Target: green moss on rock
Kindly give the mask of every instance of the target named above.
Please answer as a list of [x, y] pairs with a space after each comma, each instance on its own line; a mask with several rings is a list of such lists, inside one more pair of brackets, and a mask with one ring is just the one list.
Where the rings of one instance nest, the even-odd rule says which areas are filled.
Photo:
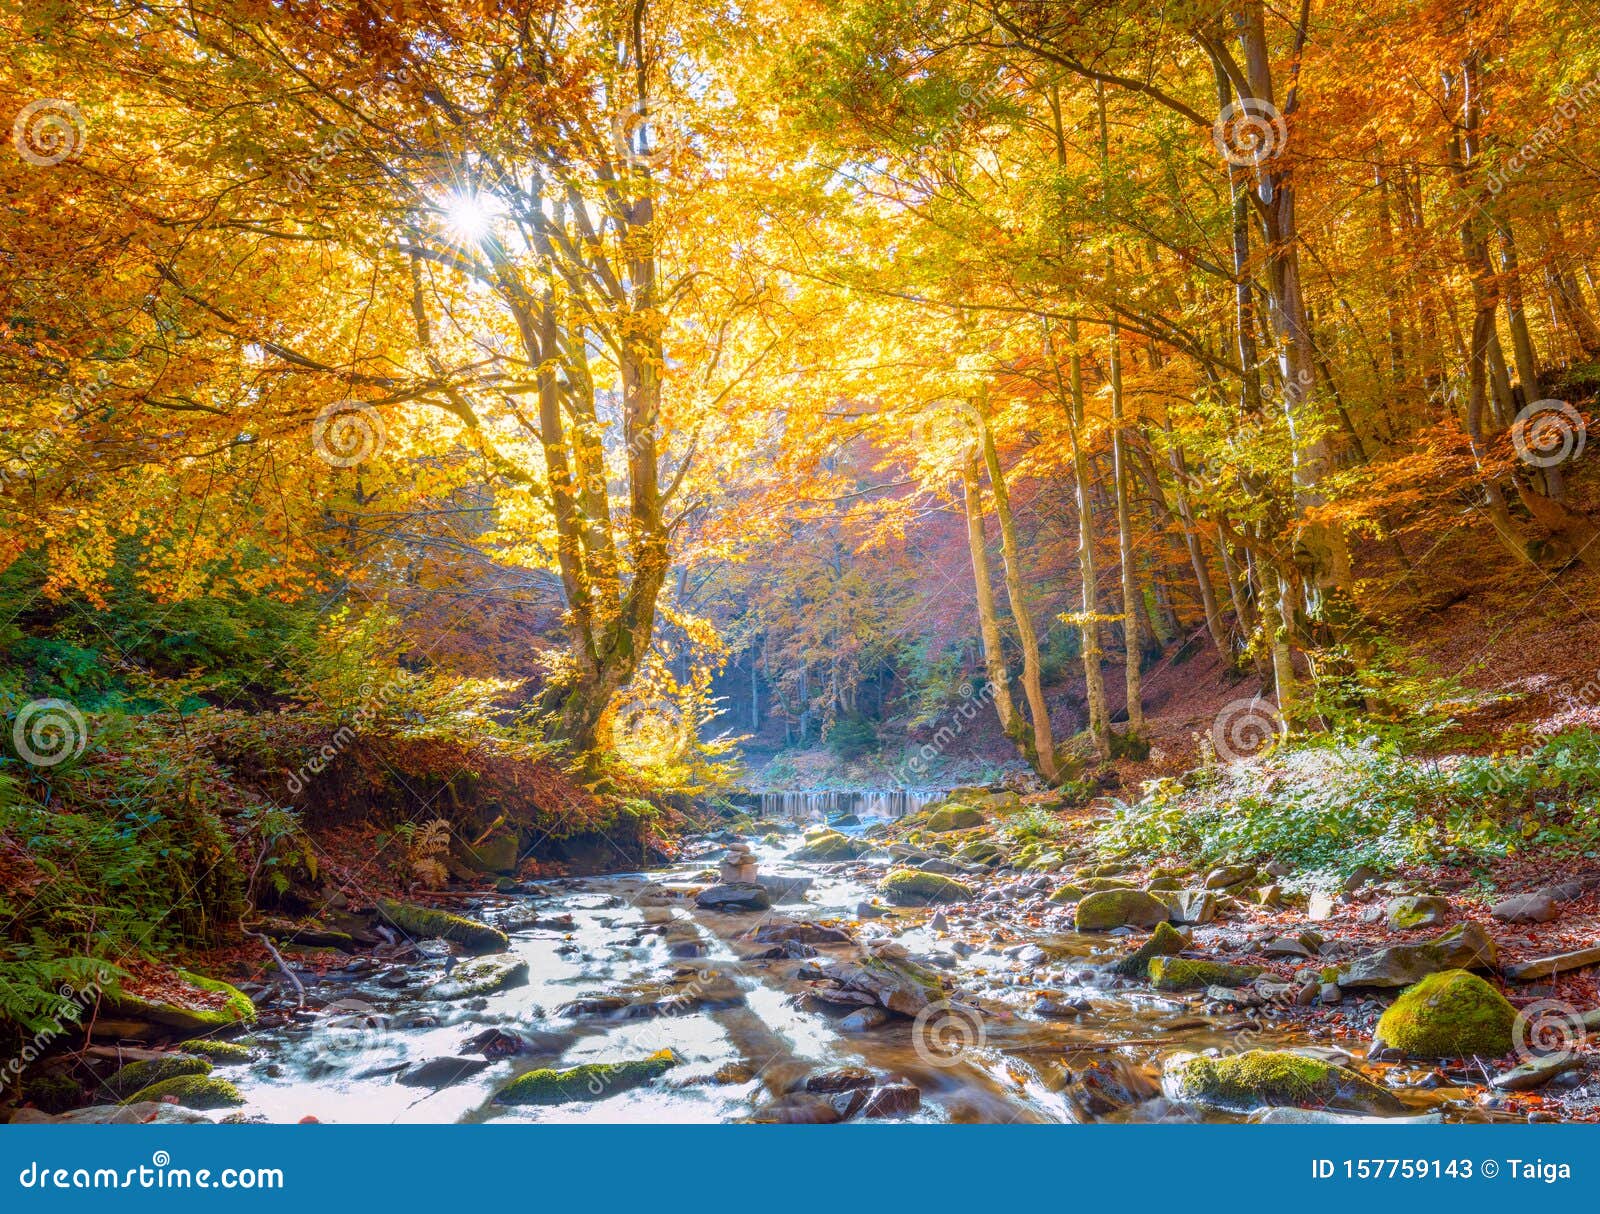
[[1151, 937], [1137, 950], [1113, 966], [1114, 972], [1127, 976], [1145, 977], [1150, 963], [1154, 958], [1178, 954], [1189, 944], [1187, 938], [1168, 923], [1163, 922], [1157, 925]]
[[240, 1064], [250, 1062], [253, 1053], [248, 1046], [237, 1042], [216, 1040], [196, 1040], [186, 1043], [185, 1049], [192, 1054], [197, 1054], [208, 1059], [215, 1065]]
[[186, 1107], [197, 1109], [214, 1109], [245, 1104], [244, 1097], [232, 1083], [209, 1075], [185, 1075], [164, 1080], [136, 1092], [121, 1102], [126, 1105], [147, 1101], [162, 1101], [169, 1098]]
[[494, 1097], [496, 1103], [510, 1105], [548, 1105], [597, 1100], [642, 1086], [680, 1064], [681, 1059], [673, 1050], [665, 1049], [644, 1059], [608, 1064], [594, 1063], [561, 1070], [541, 1069], [527, 1072], [513, 1080]]
[[378, 902], [377, 909], [380, 917], [410, 937], [446, 939], [476, 951], [502, 951], [509, 948], [510, 941], [506, 934], [481, 922], [443, 911], [385, 899]]
[[1499, 1057], [1512, 1049], [1516, 1012], [1503, 996], [1485, 980], [1464, 970], [1450, 970], [1430, 975], [1404, 991], [1378, 1022], [1374, 1035], [1387, 1045], [1413, 1056], [1427, 1058], [1474, 1056]]
[[178, 969], [177, 976], [190, 986], [211, 996], [221, 996], [220, 1006], [208, 1006], [198, 996], [192, 1004], [154, 1000], [128, 993], [119, 993], [106, 1000], [106, 1010], [112, 1017], [141, 1020], [191, 1035], [204, 1034], [236, 1024], [255, 1020], [256, 1009], [249, 997], [228, 983]]
[[1164, 1085], [1170, 1097], [1241, 1111], [1267, 1106], [1302, 1106], [1376, 1113], [1398, 1113], [1403, 1108], [1396, 1097], [1353, 1070], [1287, 1051], [1255, 1050], [1220, 1058], [1192, 1057], [1170, 1064], [1164, 1075]]
[[175, 1053], [158, 1058], [132, 1062], [123, 1066], [105, 1081], [105, 1087], [115, 1098], [122, 1099], [165, 1080], [185, 1076], [210, 1074], [213, 1064], [204, 1058], [186, 1054]]
[[1079, 885], [1070, 883], [1057, 888], [1050, 896], [1049, 900], [1054, 903], [1065, 904], [1075, 903], [1081, 900], [1088, 892]]
[[825, 830], [814, 835], [808, 835], [804, 845], [795, 853], [798, 858], [817, 861], [833, 861], [854, 859], [867, 849], [866, 845], [838, 831]]
[[908, 906], [921, 906], [970, 900], [974, 895], [972, 888], [964, 883], [947, 876], [918, 870], [900, 868], [891, 870], [878, 886], [878, 892], [895, 905]]
[[1213, 986], [1236, 987], [1253, 979], [1263, 972], [1260, 967], [1249, 965], [1234, 965], [1203, 960], [1185, 959], [1172, 956], [1158, 956], [1148, 962], [1148, 971], [1152, 984], [1156, 989], [1166, 991], [1183, 991]]
[[1168, 909], [1164, 903], [1147, 893], [1134, 889], [1115, 889], [1089, 893], [1077, 904], [1075, 924], [1077, 931], [1107, 930], [1123, 926], [1152, 927], [1171, 918]]
[[968, 806], [958, 805], [950, 805], [932, 812], [925, 827], [930, 831], [940, 833], [954, 830], [971, 828], [982, 825], [985, 820], [981, 812]]

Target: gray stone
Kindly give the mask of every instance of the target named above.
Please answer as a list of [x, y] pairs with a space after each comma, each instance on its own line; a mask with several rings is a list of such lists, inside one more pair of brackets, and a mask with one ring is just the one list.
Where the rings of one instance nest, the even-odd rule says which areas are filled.
[[1315, 891], [1309, 896], [1308, 913], [1308, 919], [1317, 922], [1325, 921], [1333, 917], [1335, 907], [1335, 903], [1332, 895], [1323, 891]]
[[1508, 966], [1504, 970], [1505, 976], [1518, 981], [1526, 981], [1553, 976], [1568, 971], [1600, 964], [1600, 947], [1593, 947], [1562, 954], [1552, 955]]
[[1544, 923], [1554, 920], [1560, 913], [1555, 899], [1542, 891], [1513, 895], [1493, 905], [1490, 909], [1491, 916], [1500, 921], [1514, 923]]
[[745, 911], [770, 909], [772, 902], [771, 896], [765, 887], [754, 882], [712, 886], [701, 892], [696, 899], [696, 905], [699, 909], [722, 911]]
[[1490, 1085], [1501, 1091], [1530, 1091], [1542, 1086], [1558, 1076], [1585, 1067], [1585, 1061], [1580, 1055], [1570, 1052], [1560, 1052], [1531, 1060], [1510, 1070], [1496, 1075]]
[[1356, 957], [1340, 969], [1337, 980], [1341, 987], [1367, 987], [1398, 988], [1412, 985], [1430, 974], [1449, 969], [1486, 969], [1495, 966], [1496, 952], [1493, 940], [1475, 923], [1464, 923], [1427, 943], [1395, 945]]
[[1167, 906], [1172, 921], [1179, 924], [1202, 925], [1212, 922], [1216, 917], [1218, 909], [1218, 899], [1212, 891], [1197, 889], [1182, 889], [1169, 891], [1155, 891], [1154, 895]]
[[840, 1032], [851, 1033], [867, 1032], [886, 1024], [891, 1018], [888, 1012], [877, 1006], [867, 1006], [850, 1013], [837, 1022], [836, 1027]]
[[1426, 895], [1404, 897], [1391, 900], [1385, 905], [1383, 913], [1390, 927], [1404, 930], [1410, 930], [1442, 926], [1448, 920], [1451, 908], [1447, 900], [1439, 896]]
[[1204, 883], [1206, 889], [1211, 890], [1227, 889], [1241, 884], [1251, 879], [1257, 873], [1253, 866], [1245, 865], [1225, 865], [1212, 870], [1206, 875]]

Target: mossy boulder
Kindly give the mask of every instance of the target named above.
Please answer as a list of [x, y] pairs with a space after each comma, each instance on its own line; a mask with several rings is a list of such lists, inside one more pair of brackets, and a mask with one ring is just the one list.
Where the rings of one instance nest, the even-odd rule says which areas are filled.
[[1167, 906], [1152, 895], [1136, 889], [1114, 889], [1089, 893], [1077, 903], [1075, 925], [1078, 931], [1107, 930], [1123, 926], [1152, 927], [1171, 918]]
[[960, 805], [950, 805], [932, 812], [926, 824], [926, 829], [933, 832], [940, 833], [961, 829], [966, 829], [982, 825], [985, 820], [981, 812], [968, 806]]
[[1059, 887], [1052, 892], [1049, 898], [1051, 902], [1061, 904], [1069, 904], [1078, 902], [1089, 892], [1083, 889], [1080, 885], [1070, 883]]
[[485, 839], [475, 844], [460, 844], [460, 858], [467, 869], [475, 873], [484, 875], [513, 874], [516, 870], [520, 854], [520, 836], [517, 831], [501, 829], [493, 832]]
[[1116, 890], [1139, 889], [1138, 883], [1123, 878], [1106, 876], [1090, 876], [1082, 878], [1075, 879], [1075, 883], [1087, 894]]
[[445, 939], [477, 952], [497, 952], [509, 949], [509, 937], [503, 932], [484, 923], [448, 912], [385, 899], [378, 902], [377, 909], [380, 916], [391, 925], [411, 937]]
[[118, 1099], [123, 1099], [162, 1081], [183, 1076], [206, 1075], [211, 1072], [213, 1064], [204, 1058], [186, 1054], [176, 1053], [157, 1058], [137, 1061], [126, 1064], [104, 1081], [105, 1088]]
[[186, 1043], [185, 1048], [186, 1052], [208, 1059], [215, 1065], [229, 1065], [249, 1063], [254, 1055], [248, 1045], [238, 1042], [215, 1040], [194, 1040]]
[[185, 1075], [167, 1079], [144, 1088], [121, 1101], [124, 1106], [146, 1101], [159, 1102], [170, 1099], [185, 1107], [197, 1109], [215, 1109], [245, 1104], [245, 1098], [232, 1083], [209, 1075]]
[[816, 861], [837, 861], [854, 859], [867, 850], [869, 846], [836, 831], [824, 830], [813, 835], [808, 834], [803, 846], [795, 853], [797, 858]]
[[254, 1021], [256, 1009], [249, 997], [228, 983], [178, 969], [177, 976], [196, 992], [193, 996], [175, 1000], [157, 1000], [125, 992], [109, 997], [105, 1002], [105, 1009], [111, 1017], [145, 1021], [187, 1035], [205, 1034], [240, 1023]]
[[1403, 931], [1442, 926], [1450, 916], [1451, 910], [1449, 902], [1443, 897], [1428, 895], [1395, 898], [1384, 907], [1389, 926]]
[[471, 958], [456, 965], [450, 973], [431, 984], [427, 989], [428, 996], [441, 999], [459, 999], [487, 995], [525, 984], [529, 973], [528, 963], [511, 953]]
[[905, 906], [921, 906], [970, 900], [974, 895], [973, 888], [960, 881], [945, 875], [911, 869], [900, 868], [889, 871], [878, 887], [878, 892], [894, 905]]
[[1395, 1096], [1351, 1069], [1289, 1051], [1253, 1050], [1243, 1053], [1216, 1058], [1202, 1056], [1180, 1059], [1168, 1064], [1163, 1076], [1163, 1086], [1170, 1098], [1245, 1112], [1262, 1106], [1304, 1106], [1345, 1111], [1384, 1114], [1401, 1112], [1404, 1108]]
[[1386, 1045], [1418, 1058], [1439, 1058], [1473, 1056], [1498, 1057], [1512, 1050], [1517, 1012], [1495, 988], [1481, 978], [1462, 969], [1434, 973], [1401, 993], [1397, 1001], [1386, 1010], [1376, 1026], [1375, 1036]]
[[671, 1049], [664, 1049], [646, 1058], [618, 1063], [593, 1063], [565, 1069], [540, 1069], [524, 1073], [513, 1080], [494, 1097], [496, 1103], [507, 1105], [551, 1105], [601, 1099], [643, 1086], [681, 1063], [682, 1059]]
[[1188, 946], [1189, 940], [1169, 924], [1164, 922], [1157, 925], [1151, 937], [1137, 950], [1114, 965], [1113, 971], [1124, 976], [1145, 977], [1150, 963], [1154, 958], [1178, 954]]
[[1237, 965], [1171, 956], [1158, 956], [1148, 961], [1148, 973], [1153, 986], [1162, 991], [1180, 991], [1200, 989], [1210, 986], [1236, 987], [1251, 981], [1264, 971], [1260, 967], [1249, 965]]

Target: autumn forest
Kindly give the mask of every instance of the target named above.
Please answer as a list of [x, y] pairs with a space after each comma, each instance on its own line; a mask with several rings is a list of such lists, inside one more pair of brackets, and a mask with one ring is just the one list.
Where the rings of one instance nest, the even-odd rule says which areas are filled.
[[1600, 38], [1584, 5], [1324, 0], [754, 0], [92, 1], [3, 5], [0, 319], [0, 1120], [589, 1121], [1600, 1120], [1588, 1042], [1600, 1021], [1600, 489], [1586, 432], [1600, 389]]

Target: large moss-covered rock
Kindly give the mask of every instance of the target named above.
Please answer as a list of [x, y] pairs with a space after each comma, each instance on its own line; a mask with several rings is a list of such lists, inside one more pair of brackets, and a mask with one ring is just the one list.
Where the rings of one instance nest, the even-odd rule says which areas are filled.
[[681, 1059], [672, 1049], [664, 1049], [643, 1059], [614, 1063], [593, 1063], [565, 1069], [539, 1069], [525, 1073], [513, 1080], [494, 1097], [496, 1103], [508, 1105], [546, 1105], [599, 1100], [645, 1085], [679, 1064]]
[[1495, 966], [1496, 948], [1493, 940], [1476, 923], [1462, 923], [1427, 943], [1393, 945], [1355, 958], [1340, 969], [1336, 981], [1342, 987], [1374, 987], [1395, 988], [1409, 986], [1431, 974], [1450, 969], [1486, 969]]
[[442, 999], [458, 999], [487, 995], [525, 984], [529, 973], [528, 963], [511, 953], [471, 958], [456, 965], [449, 974], [432, 983], [426, 991], [432, 997]]
[[1085, 894], [1103, 892], [1113, 890], [1124, 890], [1141, 888], [1137, 883], [1126, 878], [1107, 876], [1090, 876], [1074, 879], [1077, 886], [1083, 890]]
[[501, 829], [493, 832], [485, 839], [475, 844], [460, 844], [459, 856], [466, 868], [474, 873], [490, 875], [515, 873], [520, 855], [520, 835], [516, 830]]
[[122, 1101], [125, 1106], [148, 1100], [158, 1102], [170, 1099], [183, 1106], [195, 1109], [215, 1109], [245, 1104], [244, 1097], [232, 1083], [209, 1075], [186, 1075], [167, 1079], [142, 1089]]
[[1138, 889], [1114, 889], [1088, 894], [1077, 904], [1075, 926], [1078, 931], [1107, 930], [1121, 926], [1152, 927], [1171, 918], [1165, 903]]
[[804, 844], [795, 854], [797, 858], [815, 861], [837, 861], [853, 859], [869, 849], [868, 845], [836, 831], [825, 830], [806, 837]]
[[1264, 1106], [1301, 1106], [1369, 1113], [1401, 1112], [1403, 1107], [1395, 1096], [1353, 1070], [1288, 1051], [1254, 1050], [1217, 1059], [1203, 1056], [1178, 1059], [1168, 1065], [1163, 1076], [1163, 1087], [1171, 1098], [1244, 1112]]
[[108, 997], [103, 1003], [104, 1010], [113, 1018], [140, 1020], [188, 1035], [205, 1034], [237, 1024], [254, 1020], [257, 1011], [249, 997], [228, 983], [178, 969], [177, 974], [195, 993], [168, 1000], [159, 1000], [125, 992]]
[[1386, 1045], [1416, 1057], [1441, 1058], [1477, 1055], [1496, 1058], [1512, 1049], [1516, 1012], [1501, 994], [1485, 980], [1462, 969], [1434, 973], [1406, 990], [1380, 1018], [1374, 1035]]
[[878, 892], [893, 904], [903, 906], [921, 906], [970, 900], [974, 895], [972, 888], [959, 880], [940, 874], [912, 869], [899, 868], [890, 871], [879, 885]]
[[249, 1063], [253, 1055], [249, 1046], [240, 1042], [205, 1039], [190, 1041], [184, 1046], [187, 1053], [199, 1055], [217, 1065], [229, 1065]]
[[1158, 990], [1177, 991], [1200, 989], [1210, 986], [1235, 987], [1251, 981], [1262, 972], [1260, 967], [1249, 965], [1235, 965], [1204, 960], [1186, 959], [1173, 956], [1158, 956], [1148, 961], [1148, 973], [1153, 986]]
[[378, 902], [377, 909], [382, 919], [411, 937], [446, 939], [477, 952], [497, 952], [509, 949], [509, 937], [503, 932], [484, 923], [448, 912], [385, 899]]
[[940, 833], [960, 829], [966, 829], [982, 825], [985, 819], [980, 811], [964, 805], [948, 805], [933, 812], [929, 817], [926, 827], [929, 831]]
[[104, 1087], [117, 1099], [125, 1099], [142, 1090], [168, 1079], [184, 1076], [210, 1074], [213, 1064], [204, 1058], [186, 1054], [173, 1053], [162, 1057], [132, 1062], [125, 1065], [104, 1081]]
[[1138, 977], [1146, 976], [1149, 964], [1154, 958], [1178, 954], [1189, 944], [1187, 938], [1168, 923], [1163, 922], [1157, 925], [1151, 937], [1137, 950], [1113, 966], [1114, 972], [1127, 976]]
[[1071, 904], [1080, 901], [1088, 892], [1079, 885], [1070, 883], [1059, 887], [1052, 892], [1049, 898], [1051, 902], [1061, 904]]

